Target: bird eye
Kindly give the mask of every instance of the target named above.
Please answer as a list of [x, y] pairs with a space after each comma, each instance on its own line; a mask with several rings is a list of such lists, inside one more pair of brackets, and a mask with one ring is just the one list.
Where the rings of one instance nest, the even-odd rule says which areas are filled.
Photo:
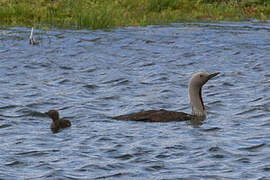
[[203, 76], [204, 75], [200, 75], [201, 79]]

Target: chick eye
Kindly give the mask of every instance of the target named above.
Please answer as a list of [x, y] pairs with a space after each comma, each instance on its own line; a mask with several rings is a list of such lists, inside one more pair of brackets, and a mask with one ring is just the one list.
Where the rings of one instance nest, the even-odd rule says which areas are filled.
[[203, 76], [204, 75], [200, 75], [201, 79]]

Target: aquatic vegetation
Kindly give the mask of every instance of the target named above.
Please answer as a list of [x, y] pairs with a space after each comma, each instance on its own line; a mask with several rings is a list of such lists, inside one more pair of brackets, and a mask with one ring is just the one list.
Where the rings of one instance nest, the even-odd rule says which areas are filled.
[[255, 18], [264, 21], [268, 19], [270, 15], [270, 2], [267, 0], [75, 0], [60, 0], [56, 1], [50, 0], [37, 0], [33, 1], [29, 0], [2, 0], [0, 3], [0, 21], [1, 25], [14, 26], [38, 26], [45, 27], [49, 26], [83, 28], [96, 29], [123, 26], [143, 26], [151, 24], [163, 24], [172, 22], [193, 21], [211, 21], [230, 20], [234, 21], [245, 20]]

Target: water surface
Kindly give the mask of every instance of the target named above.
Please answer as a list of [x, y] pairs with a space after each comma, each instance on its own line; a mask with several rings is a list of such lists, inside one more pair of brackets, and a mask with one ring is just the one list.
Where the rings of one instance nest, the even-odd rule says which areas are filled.
[[[0, 28], [0, 35], [0, 179], [7, 179], [178, 179], [270, 179], [270, 70], [270, 24], [245, 22], [239, 23], [225, 23], [211, 24], [199, 23], [112, 29], [111, 31], [65, 30], [56, 29], [48, 31], [35, 30], [35, 37], [40, 43], [36, 46], [29, 46], [28, 39], [31, 29], [23, 28]], [[187, 83], [192, 74], [201, 70], [212, 72], [222, 72], [219, 76], [206, 84], [202, 92], [207, 111], [207, 119], [200, 124], [189, 122], [151, 123], [114, 121], [110, 117], [142, 110], [157, 109], [163, 108], [169, 110], [191, 112], [187, 95]], [[50, 109], [60, 110], [60, 115], [71, 119], [72, 127], [64, 130], [57, 134], [52, 134], [49, 128], [51, 120], [42, 114]]]

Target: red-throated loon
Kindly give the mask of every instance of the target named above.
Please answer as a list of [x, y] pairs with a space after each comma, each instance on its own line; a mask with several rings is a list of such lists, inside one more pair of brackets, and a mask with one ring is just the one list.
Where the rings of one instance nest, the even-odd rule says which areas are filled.
[[54, 134], [55, 133], [59, 132], [60, 129], [66, 128], [71, 126], [71, 124], [69, 120], [62, 118], [63, 119], [59, 119], [59, 115], [58, 111], [54, 110], [49, 110], [49, 111], [44, 114], [46, 114], [54, 121], [52, 122], [50, 128], [51, 126], [51, 130]]
[[192, 110], [192, 114], [189, 114], [182, 112], [169, 111], [161, 109], [159, 110], [151, 110], [138, 112], [125, 115], [121, 115], [116, 117], [113, 117], [113, 119], [120, 120], [143, 121], [152, 122], [161, 122], [178, 121], [182, 121], [194, 119], [198, 119], [202, 120], [206, 118], [205, 107], [202, 98], [202, 88], [205, 83], [210, 79], [218, 75], [219, 73], [215, 73], [211, 74], [207, 72], [199, 72], [194, 74], [191, 78], [189, 82], [188, 91], [189, 98]]

